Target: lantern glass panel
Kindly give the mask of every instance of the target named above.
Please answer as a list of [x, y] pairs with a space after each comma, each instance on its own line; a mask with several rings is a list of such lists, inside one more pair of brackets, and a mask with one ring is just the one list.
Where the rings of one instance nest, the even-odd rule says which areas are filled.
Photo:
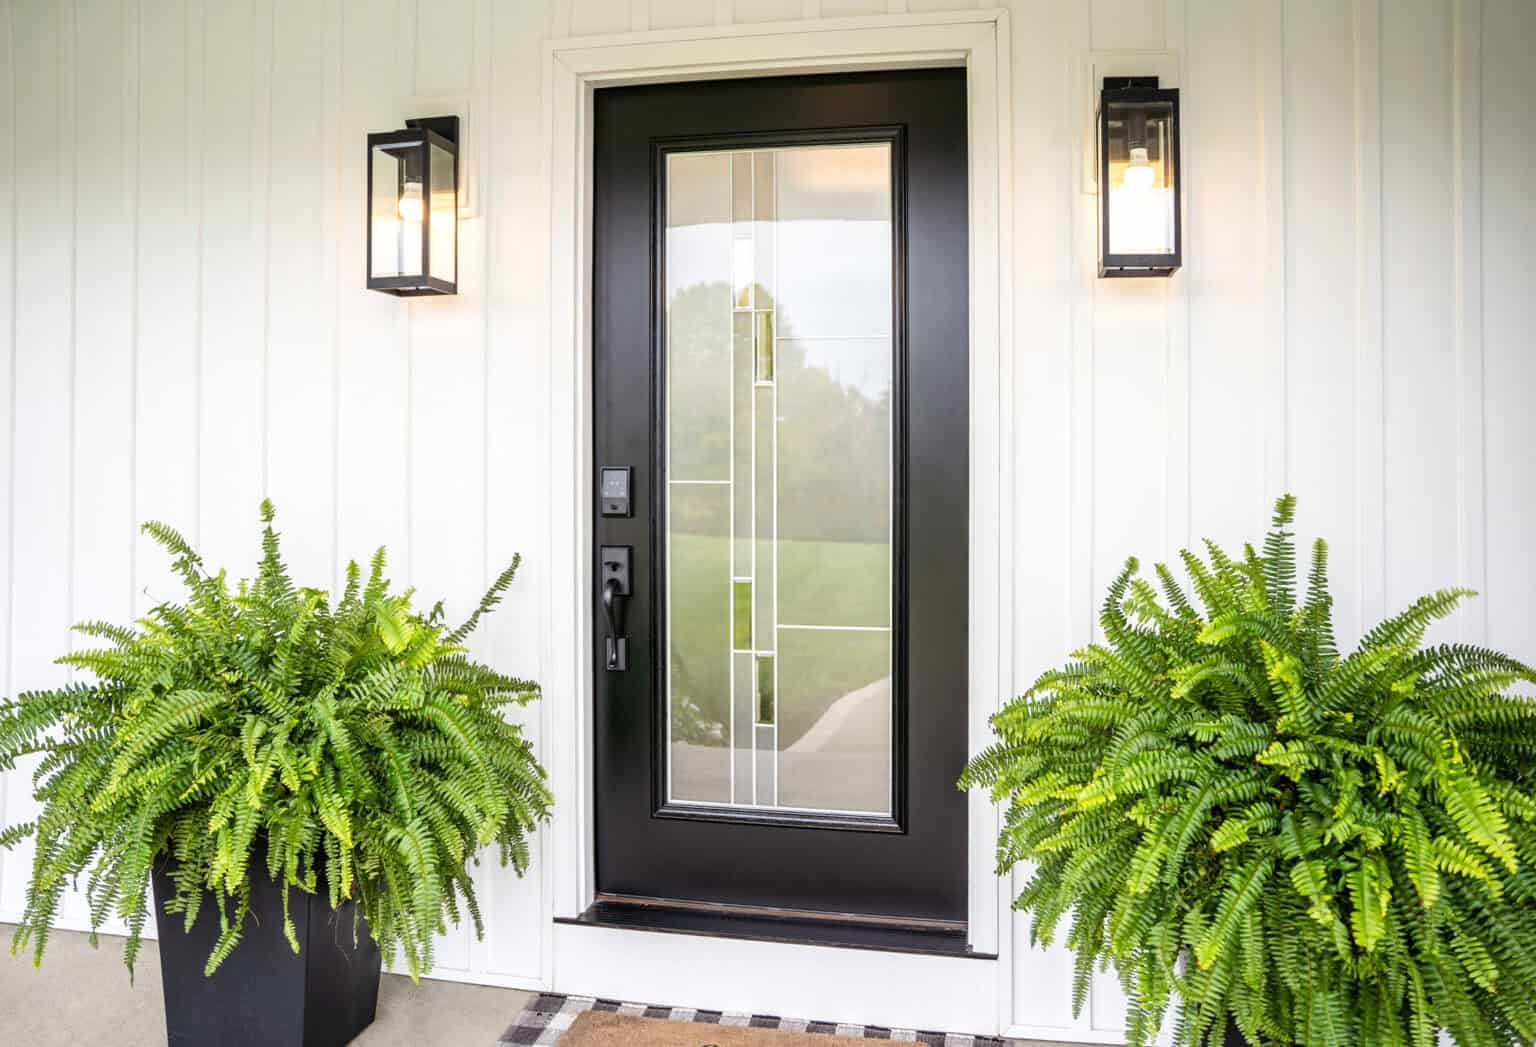
[[370, 193], [371, 248], [370, 275], [374, 277], [418, 276], [422, 271], [423, 223], [425, 216], [423, 147], [418, 143], [374, 145], [372, 161], [373, 178]]
[[1108, 253], [1116, 255], [1174, 255], [1175, 249], [1176, 174], [1174, 170], [1173, 105], [1169, 101], [1148, 102], [1112, 102], [1107, 105]]
[[430, 172], [430, 245], [429, 252], [431, 276], [452, 283], [456, 282], [456, 255], [457, 201], [455, 182], [455, 157], [447, 150], [434, 144], [429, 147], [431, 151]]

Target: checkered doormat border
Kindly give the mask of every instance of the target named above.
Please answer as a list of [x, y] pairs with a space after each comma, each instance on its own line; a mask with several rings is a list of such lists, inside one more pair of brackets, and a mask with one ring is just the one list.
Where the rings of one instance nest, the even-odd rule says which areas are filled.
[[579, 1015], [588, 1010], [605, 1011], [629, 1016], [822, 1034], [845, 1038], [858, 1038], [923, 1044], [927, 1047], [1006, 1047], [1006, 1041], [992, 1037], [785, 1018], [774, 1016], [639, 1004], [611, 1000], [546, 993], [534, 998], [498, 1041], [504, 1045], [555, 1045]]

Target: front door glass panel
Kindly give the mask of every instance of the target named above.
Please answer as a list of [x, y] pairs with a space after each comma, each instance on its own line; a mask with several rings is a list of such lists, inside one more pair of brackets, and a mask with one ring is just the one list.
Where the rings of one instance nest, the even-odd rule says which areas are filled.
[[891, 144], [879, 142], [673, 153], [665, 156], [664, 235], [664, 656], [668, 802], [672, 804], [859, 815], [891, 815], [893, 790], [893, 209]]

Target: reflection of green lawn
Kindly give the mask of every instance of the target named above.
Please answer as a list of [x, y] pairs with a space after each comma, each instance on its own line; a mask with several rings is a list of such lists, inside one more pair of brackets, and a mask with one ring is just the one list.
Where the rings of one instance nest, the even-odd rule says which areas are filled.
[[[778, 589], [780, 622], [810, 625], [887, 625], [889, 621], [889, 547], [884, 543], [780, 541]], [[685, 673], [678, 674], [706, 720], [729, 724], [729, 657], [725, 647], [733, 633], [732, 623], [721, 621], [736, 601], [727, 591], [728, 538], [676, 533], [671, 536], [672, 629], [685, 650], [719, 652], [717, 656], [690, 658]], [[880, 643], [881, 634], [823, 634], [829, 642], [796, 644], [802, 662], [794, 667], [795, 693], [782, 696], [781, 746], [791, 743], [821, 715], [832, 701], [888, 673], [888, 648]], [[715, 585], [721, 597], [707, 601], [682, 598], [687, 593], [710, 592]]]

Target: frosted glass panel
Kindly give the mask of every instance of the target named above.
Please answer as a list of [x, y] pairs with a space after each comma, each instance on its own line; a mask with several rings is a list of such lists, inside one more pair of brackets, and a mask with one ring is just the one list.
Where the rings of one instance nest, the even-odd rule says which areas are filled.
[[677, 799], [728, 802], [731, 796], [729, 732], [731, 680], [732, 600], [729, 547], [729, 488], [722, 485], [673, 485], [669, 513], [668, 670], [670, 695], [671, 793]]
[[670, 799], [676, 803], [887, 815], [891, 813], [892, 722], [891, 668], [893, 395], [891, 151], [880, 143], [672, 154], [666, 160], [665, 289], [666, 592]]

